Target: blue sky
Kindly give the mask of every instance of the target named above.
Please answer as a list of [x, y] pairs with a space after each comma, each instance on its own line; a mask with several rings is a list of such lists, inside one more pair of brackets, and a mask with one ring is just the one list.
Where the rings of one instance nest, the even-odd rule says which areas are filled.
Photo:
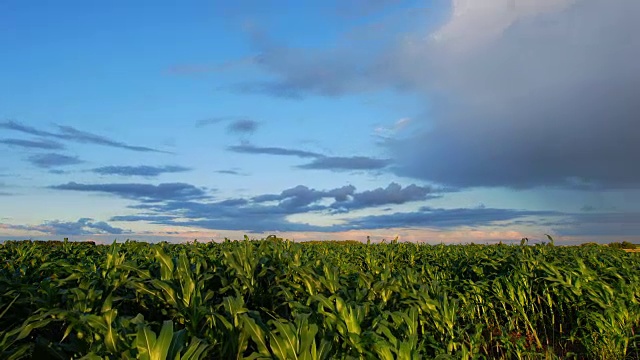
[[278, 234], [296, 240], [390, 238], [431, 242], [479, 242], [518, 241], [522, 237], [540, 240], [550, 233], [560, 242], [640, 240], [640, 134], [639, 127], [640, 45], [634, 36], [640, 29], [633, 16], [640, 8], [636, 1], [560, 0], [412, 1], [392, 0], [308, 1], [159, 1], [61, 2], [8, 0], [0, 3], [0, 148], [3, 153], [0, 164], [0, 239], [31, 238], [186, 240]]

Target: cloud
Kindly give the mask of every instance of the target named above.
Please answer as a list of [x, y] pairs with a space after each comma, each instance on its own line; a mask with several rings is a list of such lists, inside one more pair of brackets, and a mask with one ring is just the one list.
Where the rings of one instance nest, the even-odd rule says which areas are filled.
[[35, 231], [52, 235], [63, 235], [67, 236], [74, 235], [112, 234], [121, 234], [130, 233], [130, 231], [115, 227], [114, 227], [103, 221], [95, 221], [90, 218], [82, 218], [75, 222], [66, 222], [57, 220], [51, 221], [46, 221], [39, 225], [20, 225], [0, 224], [0, 228], [25, 231]]
[[[523, 188], [542, 186], [557, 186], [590, 190], [600, 188], [637, 188], [640, 184], [640, 169], [630, 165], [640, 162], [637, 119], [640, 115], [640, 106], [633, 96], [640, 91], [640, 63], [634, 60], [640, 55], [640, 44], [630, 39], [630, 35], [640, 31], [640, 26], [631, 14], [640, 11], [640, 3], [633, 1], [602, 2], [589, 0], [570, 2], [556, 2], [560, 9], [545, 1], [517, 9], [518, 15], [495, 14], [503, 3], [490, 1], [497, 8], [484, 15], [472, 12], [460, 17], [453, 16], [449, 27], [442, 30], [449, 35], [424, 46], [424, 56], [433, 55], [434, 76], [417, 76], [432, 90], [436, 84], [449, 100], [433, 106], [434, 120], [430, 130], [406, 139], [390, 142], [389, 146], [399, 163], [398, 174], [463, 187], [477, 186]], [[481, 26], [475, 24], [475, 16], [485, 16], [489, 20], [477, 19], [479, 23], [492, 22], [494, 18], [505, 17], [505, 24], [485, 35], [481, 47], [470, 47]]]
[[[199, 204], [187, 202], [156, 206], [157, 211], [178, 211], [185, 220], [179, 220], [160, 217], [151, 223], [164, 225], [197, 227], [209, 229], [250, 231], [255, 232], [278, 231], [303, 231], [336, 232], [355, 230], [363, 230], [401, 228], [417, 228], [450, 229], [460, 227], [467, 227], [490, 226], [495, 222], [538, 216], [559, 216], [563, 213], [547, 211], [527, 211], [521, 210], [481, 208], [469, 209], [436, 209], [423, 207], [419, 211], [357, 217], [352, 217], [333, 225], [316, 225], [307, 223], [293, 222], [286, 219], [288, 215], [299, 213], [307, 213], [321, 210], [322, 206], [308, 206], [308, 199], [303, 198], [297, 203], [283, 203], [278, 206], [223, 206], [214, 203], [208, 204]], [[118, 220], [150, 220], [154, 218], [118, 217]]]
[[[554, 229], [552, 231], [561, 236], [608, 236], [631, 237], [637, 237], [640, 232], [640, 212], [592, 212], [573, 214], [559, 221], [551, 221], [547, 224]], [[616, 241], [621, 241], [624, 239], [619, 239]]]
[[[634, 15], [640, 12], [640, 2], [633, 0], [604, 1], [594, 0], [482, 0], [455, 0], [450, 18], [435, 30], [423, 21], [411, 28], [387, 34], [373, 43], [357, 43], [341, 38], [329, 47], [309, 49], [279, 44], [267, 34], [250, 34], [259, 57], [255, 65], [268, 73], [269, 79], [237, 85], [240, 90], [282, 97], [336, 96], [395, 89], [430, 104], [423, 117], [412, 119], [417, 129], [411, 135], [386, 141], [386, 146], [395, 164], [393, 171], [398, 175], [459, 187], [502, 187], [518, 189], [551, 186], [585, 190], [640, 188], [640, 158], [639, 124], [640, 106], [636, 96], [640, 91], [640, 43], [633, 38], [640, 30], [640, 24]], [[424, 11], [421, 20], [430, 20], [430, 11]]]
[[482, 2], [470, 0], [453, 0], [451, 19], [431, 35], [432, 39], [442, 43], [446, 43], [449, 48], [465, 52], [474, 49], [500, 37], [512, 26], [518, 22], [531, 20], [537, 16], [564, 10], [577, 1], [575, 0], [519, 0], [518, 2], [509, 0], [493, 0]]
[[84, 143], [88, 143], [119, 148], [142, 152], [154, 152], [167, 153], [163, 151], [147, 147], [130, 145], [98, 135], [83, 131], [81, 131], [69, 126], [63, 126], [57, 125], [60, 132], [58, 136], [64, 139]]
[[258, 121], [251, 119], [243, 117], [231, 116], [225, 116], [221, 117], [214, 117], [200, 120], [196, 122], [196, 127], [201, 127], [223, 123], [227, 123], [226, 129], [228, 133], [241, 134], [251, 134], [256, 131], [260, 124]]
[[92, 172], [103, 175], [137, 176], [151, 177], [155, 177], [165, 173], [170, 173], [185, 172], [191, 170], [190, 168], [172, 165], [158, 166], [147, 166], [143, 165], [141, 166], [108, 166], [96, 168], [91, 170]]
[[176, 219], [176, 216], [154, 215], [146, 215], [135, 215], [115, 216], [111, 217], [108, 221], [119, 222], [133, 222], [137, 221], [156, 222], [170, 221]]
[[315, 158], [311, 163], [296, 166], [302, 169], [316, 169], [337, 171], [352, 170], [377, 170], [385, 168], [392, 163], [387, 159], [378, 159], [364, 156], [342, 157], [331, 157], [318, 153], [309, 151], [294, 149], [275, 147], [261, 147], [248, 144], [232, 146], [227, 147], [227, 150], [238, 153], [275, 155], [284, 156], [293, 156], [301, 158]]
[[64, 145], [58, 142], [47, 140], [35, 140], [13, 139], [0, 139], [0, 144], [4, 144], [10, 146], [15, 146], [25, 148], [35, 149], [56, 150], [61, 150], [65, 148]]
[[398, 205], [416, 201], [421, 201], [433, 198], [440, 197], [436, 190], [430, 187], [419, 186], [414, 184], [404, 187], [396, 183], [391, 183], [385, 188], [379, 188], [351, 194], [351, 201], [345, 201], [337, 202], [331, 206], [343, 209], [359, 209], [385, 205], [389, 205], [394, 204]]
[[34, 165], [41, 168], [50, 168], [62, 166], [76, 165], [77, 164], [83, 163], [83, 161], [76, 157], [70, 156], [54, 153], [48, 153], [46, 154], [38, 154], [28, 157], [28, 161]]
[[[248, 199], [234, 198], [216, 202], [178, 201], [168, 201], [163, 203], [135, 205], [131, 207], [145, 210], [145, 214], [114, 217], [111, 221], [146, 221], [156, 224], [175, 226], [193, 226], [210, 229], [253, 231], [311, 231], [330, 232], [361, 228], [375, 228], [371, 219], [358, 217], [346, 220], [335, 216], [357, 210], [372, 209], [390, 205], [398, 205], [427, 200], [438, 196], [437, 190], [430, 187], [419, 186], [414, 184], [404, 187], [392, 182], [388, 187], [359, 192], [352, 185], [326, 190], [318, 190], [301, 185], [284, 190], [278, 194], [263, 194]], [[317, 225], [290, 221], [289, 215], [313, 214], [327, 217], [338, 225]], [[523, 212], [512, 214], [510, 218], [514, 218], [532, 214]], [[412, 226], [416, 222], [407, 214], [407, 226]], [[488, 213], [487, 218], [502, 220], [506, 215], [492, 217]], [[459, 223], [463, 222], [464, 213], [461, 213]], [[391, 224], [391, 218], [380, 218], [387, 221]], [[395, 219], [397, 224], [401, 219]], [[419, 213], [424, 215], [426, 210]], [[435, 212], [441, 210], [429, 210]]]
[[[235, 84], [229, 88], [240, 93], [263, 94], [288, 99], [302, 99], [310, 93], [326, 96], [337, 96], [353, 92], [358, 93], [370, 91], [371, 87], [367, 81], [363, 80], [367, 75], [364, 70], [356, 70], [361, 67], [354, 61], [361, 56], [344, 54], [340, 51], [334, 51], [327, 53], [319, 52], [311, 53], [311, 50], [304, 51], [283, 47], [262, 49], [262, 54], [257, 64], [270, 72], [277, 74], [280, 79], [275, 81], [254, 81]], [[352, 52], [356, 50], [344, 50], [344, 52]], [[359, 72], [356, 76], [353, 72]]]
[[206, 192], [202, 189], [189, 184], [181, 183], [162, 183], [158, 185], [134, 183], [87, 184], [82, 184], [74, 182], [70, 182], [65, 184], [50, 186], [51, 189], [74, 191], [106, 193], [116, 195], [128, 199], [138, 200], [144, 202], [159, 202], [172, 200], [175, 201], [183, 201], [201, 199], [205, 199], [209, 197]]
[[377, 170], [385, 168], [392, 163], [387, 159], [379, 159], [361, 156], [355, 156], [353, 157], [323, 157], [315, 159], [310, 163], [298, 166], [298, 168], [305, 169], [317, 169], [338, 171], [347, 170]]
[[12, 120], [0, 122], [0, 128], [11, 130], [44, 137], [56, 137], [59, 135], [53, 133], [42, 130], [37, 129]]
[[86, 143], [125, 149], [140, 152], [152, 152], [167, 153], [167, 152], [147, 147], [130, 145], [95, 134], [79, 130], [73, 127], [69, 126], [56, 125], [58, 132], [51, 132], [39, 129], [14, 121], [6, 121], [4, 122], [0, 122], [0, 128], [16, 131], [29, 134], [43, 137], [54, 138], [81, 143]]
[[235, 170], [228, 169], [226, 170], [219, 170], [215, 171], [216, 173], [229, 175], [244, 176], [248, 176], [248, 174]]
[[227, 150], [238, 153], [257, 154], [275, 155], [288, 156], [294, 156], [304, 158], [317, 158], [324, 157], [324, 155], [317, 153], [308, 151], [292, 149], [276, 147], [260, 147], [252, 145], [244, 144], [243, 145], [229, 146]]
[[241, 119], [233, 121], [227, 127], [228, 132], [232, 133], [245, 134], [250, 134], [254, 133], [257, 129], [259, 125], [257, 121], [249, 119]]
[[419, 210], [421, 211], [367, 216], [351, 220], [348, 224], [342, 225], [342, 230], [355, 229], [374, 229], [397, 228], [418, 228], [422, 227], [433, 228], [446, 229], [464, 226], [474, 227], [479, 226], [491, 225], [495, 222], [533, 216], [559, 216], [563, 213], [548, 211], [532, 211], [505, 209], [479, 208], [445, 209], [437, 209], [424, 207]]
[[[359, 19], [359, 25], [354, 26], [351, 18], [344, 24], [350, 29], [327, 48], [315, 47], [294, 47], [273, 38], [265, 29], [258, 26], [250, 26], [245, 29], [257, 55], [253, 65], [268, 74], [264, 79], [236, 83], [224, 89], [245, 93], [261, 94], [290, 99], [301, 99], [311, 95], [318, 95], [332, 97], [355, 93], [365, 93], [389, 87], [380, 80], [386, 80], [390, 71], [387, 66], [392, 65], [381, 59], [383, 54], [392, 50], [396, 43], [406, 41], [407, 35], [403, 32], [418, 26], [423, 26], [427, 22], [423, 17], [414, 14], [428, 14], [430, 10], [406, 5], [399, 11], [392, 11], [375, 19]], [[382, 8], [386, 6], [371, 6], [371, 1], [365, 6], [353, 6], [358, 12], [352, 14], [361, 17], [366, 13], [364, 9]], [[399, 84], [398, 88], [402, 88], [404, 84]]]
[[394, 138], [401, 131], [405, 129], [412, 123], [412, 119], [405, 117], [406, 118], [401, 118], [396, 121], [391, 127], [379, 126], [374, 129], [374, 135], [385, 139]]

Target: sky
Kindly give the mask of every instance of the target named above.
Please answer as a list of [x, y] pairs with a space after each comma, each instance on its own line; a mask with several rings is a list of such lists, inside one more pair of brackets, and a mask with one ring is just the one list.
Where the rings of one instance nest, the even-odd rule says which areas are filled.
[[259, 238], [272, 234], [298, 241], [336, 239], [413, 241], [431, 243], [471, 243], [519, 242], [524, 236], [538, 243], [551, 234], [557, 243], [640, 241], [640, 37], [640, 1], [628, 0], [450, 0], [170, 1], [4, 0], [0, 4], [0, 239], [35, 239], [179, 241]]

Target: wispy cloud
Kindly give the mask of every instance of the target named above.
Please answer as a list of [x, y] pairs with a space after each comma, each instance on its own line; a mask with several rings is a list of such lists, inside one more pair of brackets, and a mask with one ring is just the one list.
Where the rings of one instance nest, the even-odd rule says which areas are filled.
[[138, 221], [153, 222], [158, 222], [171, 221], [177, 218], [176, 216], [160, 215], [148, 215], [144, 214], [142, 215], [135, 215], [115, 216], [111, 217], [108, 221], [119, 222], [134, 222]]
[[343, 157], [336, 157], [328, 156], [315, 152], [295, 149], [276, 147], [261, 147], [248, 144], [229, 146], [227, 150], [238, 153], [271, 155], [292, 156], [302, 158], [315, 158], [311, 163], [296, 166], [302, 169], [316, 169], [337, 171], [358, 170], [379, 170], [391, 165], [390, 159], [380, 159], [363, 156]]
[[164, 173], [174, 173], [190, 171], [191, 169], [186, 167], [174, 165], [156, 166], [149, 166], [144, 165], [140, 166], [106, 166], [92, 169], [91, 171], [98, 174], [105, 175], [133, 176], [156, 177]]
[[55, 141], [47, 140], [36, 140], [14, 139], [0, 139], [0, 143], [5, 145], [18, 147], [32, 149], [57, 150], [61, 150], [65, 148], [63, 144]]
[[241, 120], [243, 118], [231, 116], [223, 116], [221, 117], [214, 117], [198, 120], [195, 125], [197, 127], [203, 127], [231, 121]]
[[74, 191], [104, 193], [112, 194], [124, 198], [138, 200], [144, 202], [159, 202], [172, 200], [177, 201], [200, 200], [205, 199], [209, 197], [204, 189], [196, 187], [192, 185], [183, 183], [162, 183], [158, 185], [134, 183], [119, 183], [97, 184], [84, 184], [73, 182], [65, 184], [50, 186], [51, 189]]
[[225, 169], [227, 170], [217, 170], [214, 172], [221, 174], [231, 175], [242, 176], [248, 176], [248, 174], [237, 170], [229, 169]]
[[227, 150], [238, 153], [255, 154], [277, 155], [284, 156], [294, 156], [304, 158], [317, 158], [324, 157], [324, 155], [314, 152], [307, 151], [294, 149], [283, 148], [277, 147], [262, 147], [246, 144], [239, 145], [231, 146], [227, 147]]
[[361, 156], [355, 156], [353, 157], [323, 157], [315, 159], [311, 163], [298, 166], [298, 168], [307, 169], [315, 169], [339, 171], [352, 170], [379, 170], [385, 168], [391, 164], [391, 161], [387, 159], [379, 159]]
[[103, 221], [95, 221], [90, 218], [82, 218], [75, 222], [68, 222], [56, 220], [52, 221], [46, 221], [39, 225], [22, 225], [0, 224], [0, 228], [25, 231], [35, 231], [50, 235], [60, 235], [64, 236], [79, 235], [108, 234], [121, 234], [130, 233], [130, 231], [112, 226]]
[[167, 153], [163, 151], [147, 147], [130, 145], [91, 133], [79, 130], [69, 126], [63, 126], [57, 125], [60, 132], [59, 137], [64, 139], [84, 143], [88, 143], [119, 148], [142, 152], [156, 152]]
[[257, 121], [249, 119], [240, 119], [232, 122], [227, 126], [227, 130], [231, 133], [242, 134], [250, 134], [254, 133], [257, 129], [259, 125]]
[[196, 127], [203, 127], [222, 123], [226, 123], [226, 129], [228, 133], [237, 134], [251, 134], [255, 132], [258, 128], [260, 126], [260, 122], [250, 118], [234, 116], [225, 116], [221, 117], [214, 117], [200, 120], [196, 122]]
[[401, 228], [434, 228], [445, 229], [463, 226], [475, 227], [476, 226], [489, 226], [496, 222], [534, 216], [559, 216], [564, 214], [552, 211], [535, 211], [504, 209], [480, 208], [442, 209], [437, 209], [424, 207], [419, 210], [420, 211], [366, 216], [351, 220], [349, 223], [342, 226], [345, 229], [368, 229]]
[[124, 149], [141, 152], [153, 152], [166, 153], [168, 152], [147, 147], [131, 145], [99, 135], [84, 131], [79, 130], [73, 127], [69, 126], [56, 125], [58, 132], [51, 132], [39, 129], [14, 121], [6, 121], [4, 122], [0, 122], [0, 128], [16, 131], [24, 133], [43, 137], [54, 138], [81, 143], [86, 143]]
[[29, 134], [34, 135], [45, 137], [58, 137], [58, 135], [47, 131], [42, 130], [11, 120], [8, 121], [0, 122], [0, 128], [16, 131]]
[[46, 154], [38, 154], [28, 157], [28, 161], [34, 165], [41, 168], [47, 168], [47, 169], [56, 167], [74, 165], [79, 164], [84, 162], [77, 157], [53, 153], [48, 153]]

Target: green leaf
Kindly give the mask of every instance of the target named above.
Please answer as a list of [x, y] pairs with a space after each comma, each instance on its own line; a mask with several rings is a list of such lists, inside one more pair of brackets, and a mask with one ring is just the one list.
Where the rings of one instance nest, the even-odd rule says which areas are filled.
[[154, 354], [154, 348], [156, 341], [156, 334], [146, 325], [138, 330], [136, 340], [136, 347], [139, 353], [139, 359], [144, 360], [157, 360], [151, 356]]
[[240, 318], [242, 322], [243, 326], [243, 331], [247, 331], [252, 339], [256, 344], [258, 346], [258, 350], [260, 354], [268, 356], [272, 354], [268, 351], [268, 346], [266, 340], [266, 335], [263, 329], [258, 325], [254, 319], [243, 313]]
[[186, 352], [184, 354], [179, 360], [198, 360], [203, 358], [203, 353], [207, 350], [208, 346], [199, 339], [195, 337], [193, 337], [188, 347]]
[[159, 335], [156, 341], [153, 349], [154, 351], [153, 358], [160, 360], [166, 359], [173, 339], [173, 321], [169, 320], [164, 321]]
[[174, 264], [172, 258], [162, 251], [162, 249], [158, 246], [154, 247], [155, 253], [155, 257], [160, 263], [161, 276], [161, 280], [172, 280], [173, 276]]
[[180, 359], [180, 354], [185, 344], [186, 332], [184, 329], [178, 331], [173, 333], [173, 338], [172, 336], [171, 344], [168, 350], [167, 359], [171, 360]]

